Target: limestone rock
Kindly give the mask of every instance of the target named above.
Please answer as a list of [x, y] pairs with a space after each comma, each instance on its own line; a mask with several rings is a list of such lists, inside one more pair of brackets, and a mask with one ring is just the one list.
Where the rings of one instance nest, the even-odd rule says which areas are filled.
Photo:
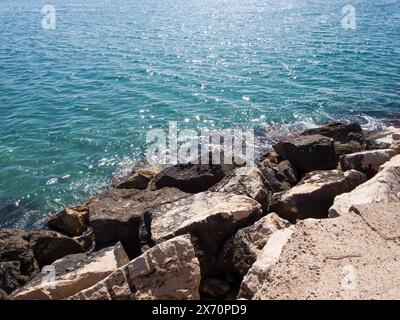
[[117, 243], [114, 247], [106, 248], [88, 255], [83, 253], [79, 254], [69, 255], [56, 261], [49, 267], [45, 271], [49, 270], [49, 274], [43, 271], [35, 276], [28, 284], [13, 293], [10, 298], [14, 300], [57, 300], [66, 298], [92, 286], [106, 277], [123, 265], [127, 264], [129, 260], [120, 243]]
[[239, 195], [244, 195], [249, 197], [255, 200], [261, 204], [264, 209], [267, 209], [272, 194], [268, 187], [264, 184], [264, 178], [261, 172], [258, 168], [254, 167], [241, 167], [235, 169], [230, 175], [226, 177], [220, 182], [209, 190], [211, 191], [227, 193], [231, 193]]
[[392, 157], [396, 155], [395, 151], [391, 149], [382, 149], [378, 150], [364, 151], [343, 156], [340, 159], [340, 164], [343, 171], [346, 171], [352, 169], [365, 173], [369, 177], [373, 177], [378, 171], [380, 166], [391, 159]]
[[94, 196], [91, 200], [89, 206], [89, 221], [95, 235], [96, 244], [100, 247], [106, 247], [114, 244], [119, 241], [122, 243], [129, 257], [132, 258], [140, 254], [139, 228], [144, 213], [151, 209], [160, 205], [176, 201], [190, 195], [174, 188], [162, 188], [164, 189], [154, 191], [133, 189], [112, 189]]
[[253, 299], [329, 299], [366, 299], [370, 300], [391, 299], [400, 299], [400, 214], [400, 204], [398, 203], [373, 204], [366, 207], [357, 207], [358, 214], [352, 211], [347, 214], [334, 219], [314, 220], [305, 220], [297, 224], [290, 240], [286, 245], [277, 263], [269, 269], [265, 279], [257, 289]]
[[329, 121], [320, 127], [307, 130], [302, 133], [302, 135], [313, 135], [317, 134], [332, 138], [336, 141], [345, 142], [349, 142], [349, 137], [351, 138], [351, 133], [359, 133], [363, 131], [359, 123], [348, 123], [336, 121]]
[[277, 262], [280, 257], [284, 247], [292, 235], [294, 229], [294, 225], [285, 229], [277, 230], [271, 234], [267, 242], [258, 256], [257, 259], [251, 267], [243, 279], [238, 296], [239, 300], [241, 298], [252, 299], [260, 287], [267, 278], [269, 269]]
[[400, 155], [397, 155], [381, 166], [379, 171], [373, 178], [357, 187], [351, 192], [342, 194], [336, 197], [332, 206], [329, 210], [329, 216], [333, 217], [347, 213], [353, 205], [357, 205], [396, 201], [400, 201]]
[[315, 218], [324, 218], [328, 217], [328, 211], [334, 200], [335, 196], [351, 191], [357, 186], [366, 181], [366, 177], [364, 174], [354, 170], [343, 172], [339, 170], [331, 170], [329, 171], [315, 171], [308, 174], [293, 188], [285, 192], [279, 193], [274, 195], [274, 200], [271, 206], [271, 210], [275, 211], [278, 215], [288, 220], [293, 223], [298, 219]]
[[80, 205], [66, 208], [48, 219], [47, 224], [49, 228], [53, 230], [58, 231], [72, 237], [76, 236], [80, 236], [87, 228], [88, 220], [89, 213], [87, 205]]
[[0, 288], [2, 288], [6, 293], [10, 293], [17, 289], [21, 286], [19, 281], [21, 272], [20, 267], [20, 262], [18, 261], [8, 261], [6, 262], [0, 262]]
[[346, 143], [336, 142], [335, 143], [335, 152], [338, 160], [341, 156], [354, 153], [359, 152], [361, 152], [363, 149], [362, 145], [357, 141], [350, 141]]
[[165, 165], [147, 165], [147, 166], [136, 168], [131, 172], [127, 178], [116, 181], [113, 182], [113, 186], [117, 188], [130, 189], [139, 189], [143, 190], [147, 188], [150, 182], [154, 177], [165, 169]]
[[273, 146], [274, 150], [284, 159], [289, 161], [298, 171], [305, 173], [316, 170], [327, 170], [336, 168], [337, 162], [333, 139], [320, 135], [309, 135], [307, 136], [300, 136], [282, 141]]
[[200, 271], [199, 264], [189, 235], [183, 235], [164, 242], [150, 249], [93, 286], [71, 297], [74, 300], [140, 300], [144, 299], [148, 300], [187, 299], [199, 299]]
[[236, 234], [226, 241], [219, 257], [218, 266], [223, 271], [233, 272], [241, 277], [245, 275], [256, 260], [258, 256], [272, 234], [278, 230], [288, 228], [291, 224], [287, 221], [281, 218], [275, 213], [271, 213], [256, 222], [252, 225], [237, 231]]
[[205, 276], [212, 270], [219, 250], [224, 242], [228, 237], [240, 228], [246, 226], [259, 219], [261, 215], [261, 205], [256, 201], [246, 196], [207, 191], [179, 201], [161, 206], [150, 212], [145, 219], [145, 228], [140, 229], [146, 233], [141, 236], [151, 245], [153, 245], [177, 236], [188, 233], [192, 235], [197, 255], [202, 266], [202, 275]]
[[400, 128], [391, 127], [387, 128], [388, 129], [377, 131], [369, 132], [369, 133], [365, 135], [363, 142], [364, 142], [364, 148], [368, 150], [381, 149], [386, 149], [391, 147], [391, 146], [394, 142], [399, 140], [400, 130]]

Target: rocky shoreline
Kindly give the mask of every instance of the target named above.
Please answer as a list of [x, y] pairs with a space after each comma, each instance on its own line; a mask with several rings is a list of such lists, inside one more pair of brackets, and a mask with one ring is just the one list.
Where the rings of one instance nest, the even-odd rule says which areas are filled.
[[126, 178], [113, 181], [111, 188], [88, 199], [85, 203], [64, 209], [49, 218], [46, 230], [30, 232], [21, 230], [0, 230], [0, 299], [69, 299], [73, 300], [128, 299], [400, 299], [400, 129], [391, 127], [381, 131], [365, 131], [356, 123], [331, 122], [279, 142], [254, 167], [220, 164], [191, 164], [170, 166], [150, 165], [134, 169]]

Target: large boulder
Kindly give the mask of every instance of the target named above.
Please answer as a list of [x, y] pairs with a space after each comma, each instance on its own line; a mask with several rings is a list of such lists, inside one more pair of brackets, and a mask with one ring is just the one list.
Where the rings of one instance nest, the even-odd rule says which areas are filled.
[[382, 149], [376, 150], [364, 151], [346, 155], [342, 156], [340, 159], [341, 170], [345, 171], [353, 169], [365, 173], [369, 177], [373, 177], [378, 171], [380, 166], [391, 159], [392, 157], [396, 155], [395, 151], [391, 149]]
[[230, 174], [221, 181], [209, 190], [211, 191], [227, 193], [231, 193], [239, 195], [244, 195], [249, 197], [257, 201], [262, 205], [263, 209], [267, 209], [272, 193], [269, 186], [265, 184], [265, 180], [261, 172], [258, 168], [254, 167], [239, 167], [232, 171], [232, 173]]
[[286, 160], [278, 163], [274, 163], [267, 159], [263, 159], [259, 164], [262, 173], [267, 183], [271, 188], [273, 193], [279, 192], [287, 190], [291, 188], [298, 183], [299, 177], [296, 169], [292, 166], [290, 162]]
[[335, 152], [334, 139], [320, 135], [310, 135], [308, 136], [300, 136], [281, 141], [273, 146], [274, 150], [284, 159], [289, 161], [298, 171], [305, 173], [316, 170], [327, 170], [336, 168], [337, 164], [337, 160]]
[[328, 300], [345, 299], [366, 299], [370, 300], [393, 299], [400, 299], [400, 246], [399, 242], [400, 218], [400, 203], [390, 203], [374, 204], [362, 207], [357, 207], [357, 213], [352, 211], [345, 215], [334, 219], [312, 220], [305, 220], [297, 224], [294, 232], [283, 250], [279, 259], [268, 271], [265, 278], [258, 287], [252, 298], [257, 299], [293, 299], [297, 300], [310, 299]]
[[257, 260], [254, 262], [241, 282], [238, 298], [252, 299], [259, 288], [267, 278], [268, 271], [279, 259], [284, 247], [289, 240], [293, 232], [294, 226], [292, 226], [287, 228], [274, 231], [270, 236], [267, 242], [260, 252], [257, 256]]
[[14, 290], [31, 280], [40, 270], [45, 265], [49, 264], [62, 257], [71, 254], [84, 252], [82, 248], [74, 239], [62, 235], [56, 232], [46, 231], [25, 232], [21, 230], [6, 229], [0, 231], [0, 261], [1, 265], [0, 278], [0, 287], [9, 294]]
[[235, 273], [240, 277], [243, 277], [249, 270], [255, 261], [271, 235], [276, 231], [281, 229], [288, 228], [291, 224], [287, 221], [281, 218], [275, 213], [270, 213], [250, 226], [239, 230], [229, 239], [225, 243], [219, 257], [218, 266], [221, 271], [227, 271]]
[[189, 299], [199, 299], [200, 270], [198, 260], [195, 255], [195, 251], [190, 239], [190, 235], [183, 235], [164, 242], [150, 249], [93, 286], [71, 297], [74, 300], [126, 300], [130, 299], [135, 300], [163, 300], [172, 299], [176, 300]]
[[106, 247], [114, 244], [119, 241], [122, 243], [129, 257], [132, 258], [140, 254], [139, 229], [143, 215], [148, 211], [158, 206], [184, 198], [190, 195], [174, 188], [166, 188], [156, 191], [132, 189], [117, 189], [113, 188], [97, 195], [91, 198], [89, 205], [89, 221], [94, 233], [97, 247]]
[[143, 190], [147, 188], [150, 182], [154, 177], [165, 169], [165, 165], [149, 165], [137, 168], [136, 168], [127, 175], [129, 176], [122, 178], [112, 180], [112, 185], [117, 188], [130, 189], [139, 189]]
[[332, 206], [329, 210], [329, 216], [333, 217], [347, 213], [353, 205], [371, 204], [375, 203], [395, 201], [400, 201], [400, 155], [397, 155], [381, 166], [379, 171], [373, 178], [357, 187], [352, 192], [344, 193], [336, 197]]
[[224, 178], [224, 170], [222, 165], [216, 164], [179, 164], [169, 167], [164, 170], [154, 178], [154, 185], [157, 190], [166, 187], [173, 187], [189, 193], [196, 193], [208, 190], [208, 189], [213, 186]]
[[336, 121], [329, 121], [320, 127], [307, 130], [302, 133], [302, 135], [313, 135], [317, 134], [332, 138], [336, 141], [345, 142], [349, 142], [352, 138], [352, 134], [362, 132], [362, 129], [359, 123], [348, 123]]
[[71, 207], [65, 208], [65, 209], [50, 217], [47, 221], [48, 227], [52, 230], [58, 231], [72, 237], [79, 236], [86, 230], [88, 222], [89, 212], [87, 205], [79, 205]]
[[192, 235], [194, 239], [198, 257], [202, 266], [202, 274], [206, 276], [213, 268], [217, 254], [224, 242], [235, 232], [240, 228], [248, 225], [257, 220], [261, 217], [261, 205], [256, 201], [246, 196], [207, 191], [157, 208], [149, 212], [144, 219], [145, 227], [140, 230], [144, 233], [140, 236], [147, 241], [150, 246], [180, 235], [188, 233]]
[[335, 197], [345, 192], [349, 192], [362, 183], [366, 181], [366, 177], [363, 173], [353, 170], [343, 172], [339, 170], [330, 170], [328, 171], [315, 171], [308, 174], [300, 181], [298, 185], [287, 191], [275, 194], [273, 202], [270, 208], [283, 218], [295, 223], [297, 219], [316, 218], [324, 218], [328, 217], [328, 210], [332, 205]]
[[13, 293], [10, 298], [16, 300], [57, 300], [66, 298], [92, 286], [106, 277], [123, 265], [127, 264], [129, 260], [120, 243], [112, 247], [103, 249], [89, 255], [83, 254], [76, 254], [67, 256], [55, 261], [52, 265], [45, 270], [49, 273], [43, 271], [35, 276], [28, 284]]

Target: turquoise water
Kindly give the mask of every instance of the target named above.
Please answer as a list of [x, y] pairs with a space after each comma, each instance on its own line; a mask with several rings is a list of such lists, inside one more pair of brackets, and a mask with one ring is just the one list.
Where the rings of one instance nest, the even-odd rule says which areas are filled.
[[[64, 206], [82, 201], [85, 197], [108, 186], [113, 173], [120, 168], [135, 164], [142, 159], [147, 131], [152, 128], [167, 128], [169, 120], [178, 121], [179, 128], [223, 128], [241, 125], [253, 127], [266, 135], [312, 126], [321, 121], [333, 118], [358, 120], [368, 128], [382, 125], [382, 119], [394, 117], [400, 110], [400, 1], [350, 1], [356, 9], [356, 30], [342, 29], [342, 9], [349, 1], [305, 0], [301, 1], [185, 0], [92, 0], [32, 1], [0, 0], [0, 227], [40, 228], [45, 215]], [[56, 8], [57, 22], [55, 31], [41, 28], [41, 7], [50, 3]]]

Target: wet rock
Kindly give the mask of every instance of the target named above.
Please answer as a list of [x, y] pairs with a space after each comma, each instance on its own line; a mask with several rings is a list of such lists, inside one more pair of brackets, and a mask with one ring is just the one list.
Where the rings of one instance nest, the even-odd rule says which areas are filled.
[[67, 235], [71, 237], [79, 236], [86, 230], [88, 222], [89, 211], [87, 205], [80, 205], [66, 208], [48, 219], [47, 223], [48, 227], [52, 230], [58, 231]]
[[230, 175], [226, 177], [220, 182], [209, 190], [211, 191], [229, 193], [240, 195], [244, 195], [249, 197], [255, 200], [260, 203], [265, 211], [269, 204], [270, 198], [272, 195], [271, 188], [267, 186], [264, 182], [264, 178], [261, 172], [258, 168], [254, 167], [241, 167], [235, 169]]
[[297, 224], [290, 240], [284, 248], [279, 259], [268, 271], [267, 277], [261, 281], [252, 298], [257, 299], [289, 299], [293, 300], [314, 299], [325, 300], [348, 299], [365, 299], [369, 300], [400, 299], [400, 251], [399, 242], [400, 218], [399, 214], [400, 210], [399, 202], [395, 203], [373, 204], [358, 208], [359, 213], [351, 212], [335, 219], [313, 220], [305, 220]]
[[391, 149], [383, 149], [379, 150], [364, 151], [343, 156], [340, 159], [340, 163], [342, 170], [346, 171], [352, 169], [365, 173], [369, 178], [373, 177], [378, 171], [380, 166], [391, 159], [392, 157], [396, 155], [395, 151]]
[[256, 201], [246, 196], [207, 191], [157, 208], [149, 213], [145, 220], [146, 226], [143, 230], [147, 231], [142, 237], [146, 239], [150, 245], [156, 244], [179, 235], [188, 233], [193, 236], [197, 254], [200, 260], [203, 275], [208, 274], [213, 268], [217, 254], [225, 240], [240, 228], [246, 226], [259, 219], [261, 215], [261, 205]]
[[92, 198], [89, 205], [89, 222], [95, 235], [96, 243], [98, 247], [106, 247], [114, 244], [119, 241], [122, 243], [129, 257], [132, 258], [140, 254], [139, 228], [144, 213], [155, 207], [190, 196], [175, 188], [165, 188], [157, 191], [130, 189], [111, 189], [97, 195]]
[[230, 286], [228, 282], [221, 279], [215, 278], [207, 278], [207, 279], [201, 282], [200, 289], [201, 296], [202, 298], [211, 299], [225, 299], [228, 294], [230, 290]]
[[336, 197], [332, 206], [329, 210], [329, 217], [335, 217], [347, 213], [353, 205], [357, 205], [378, 203], [394, 201], [400, 201], [400, 155], [397, 155], [381, 166], [378, 173], [373, 178], [357, 187], [352, 192], [344, 193]]
[[54, 262], [51, 266], [46, 269], [48, 273], [43, 271], [35, 276], [31, 281], [22, 288], [14, 292], [10, 298], [14, 300], [57, 300], [66, 298], [92, 286], [106, 277], [123, 265], [127, 264], [129, 260], [121, 245], [118, 242], [114, 247], [106, 248], [88, 255], [84, 254], [79, 254], [69, 255]]
[[276, 264], [280, 257], [285, 246], [291, 237], [294, 229], [294, 226], [275, 231], [270, 236], [267, 242], [258, 255], [257, 259], [251, 267], [241, 283], [238, 298], [252, 299], [257, 294], [260, 287], [267, 279], [269, 270]]
[[196, 258], [194, 248], [190, 240], [190, 235], [183, 235], [164, 242], [150, 249], [93, 286], [71, 297], [74, 300], [166, 300], [173, 299], [177, 300], [188, 299], [199, 299], [200, 271], [198, 259]]
[[136, 168], [131, 172], [127, 178], [122, 179], [113, 182], [113, 186], [117, 188], [130, 189], [139, 189], [143, 190], [147, 188], [150, 182], [154, 177], [165, 169], [165, 165], [147, 165], [147, 166]]
[[218, 267], [223, 271], [233, 272], [234, 273], [241, 277], [245, 276], [255, 261], [271, 235], [278, 230], [288, 228], [291, 224], [287, 221], [281, 218], [275, 213], [271, 213], [257, 221], [252, 225], [237, 231], [236, 234], [226, 241], [219, 256]]
[[335, 152], [338, 160], [341, 156], [354, 153], [362, 151], [363, 149], [362, 145], [359, 142], [355, 141], [351, 141], [347, 143], [345, 143], [335, 142]]
[[289, 161], [298, 171], [305, 173], [316, 170], [327, 170], [336, 168], [337, 162], [333, 139], [320, 135], [310, 135], [308, 136], [300, 136], [282, 141], [273, 146], [274, 150], [284, 159]]
[[359, 123], [348, 123], [336, 121], [329, 121], [320, 127], [307, 130], [302, 133], [302, 135], [315, 135], [317, 134], [332, 138], [336, 141], [345, 142], [349, 142], [351, 139], [351, 134], [363, 132], [361, 127]]
[[266, 180], [268, 185], [271, 186], [273, 193], [279, 192], [287, 190], [291, 188], [298, 183], [299, 179], [297, 171], [290, 163], [289, 161], [282, 161], [276, 164], [272, 163], [268, 160], [263, 160], [260, 164], [261, 171]]
[[314, 218], [324, 218], [328, 217], [328, 211], [334, 200], [335, 196], [339, 195], [346, 192], [349, 192], [362, 183], [366, 181], [366, 177], [363, 173], [353, 170], [343, 172], [339, 170], [331, 170], [327, 171], [315, 171], [308, 174], [294, 187], [290, 190], [280, 193], [274, 195], [274, 200], [271, 206], [271, 210], [275, 211], [278, 215], [294, 223], [299, 219]]

